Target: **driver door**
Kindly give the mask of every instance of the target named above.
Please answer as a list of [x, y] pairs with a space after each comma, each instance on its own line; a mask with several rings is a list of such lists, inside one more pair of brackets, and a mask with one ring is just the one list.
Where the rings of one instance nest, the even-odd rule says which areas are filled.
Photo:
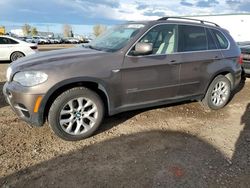
[[122, 69], [121, 68], [122, 73], [123, 93], [123, 105], [134, 105], [151, 103], [160, 102], [165, 100], [176, 99], [179, 87], [179, 77], [180, 64], [181, 60], [179, 55], [174, 53], [177, 51], [177, 25], [171, 24], [157, 25], [144, 35], [138, 42], [141, 43], [148, 43], [152, 44], [153, 48], [152, 53], [145, 55], [139, 55], [135, 53], [135, 47], [134, 45], [125, 57]]

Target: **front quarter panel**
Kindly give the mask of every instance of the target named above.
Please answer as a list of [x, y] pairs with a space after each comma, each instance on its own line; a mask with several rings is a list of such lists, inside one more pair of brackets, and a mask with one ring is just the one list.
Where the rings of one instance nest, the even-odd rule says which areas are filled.
[[[120, 100], [118, 96], [121, 90], [121, 81], [120, 68], [123, 60], [121, 55], [117, 53], [109, 53], [90, 57], [84, 60], [80, 58], [79, 59], [75, 59], [71, 62], [66, 63], [63, 59], [61, 63], [56, 63], [43, 69], [49, 76], [48, 81], [42, 85], [32, 88], [31, 92], [44, 94], [44, 98], [42, 104], [41, 113], [44, 114], [44, 107], [54, 92], [68, 84], [83, 82], [90, 82], [97, 83], [102, 91], [107, 95], [109, 109], [112, 109], [120, 105]], [[41, 70], [39, 66], [33, 69]]]

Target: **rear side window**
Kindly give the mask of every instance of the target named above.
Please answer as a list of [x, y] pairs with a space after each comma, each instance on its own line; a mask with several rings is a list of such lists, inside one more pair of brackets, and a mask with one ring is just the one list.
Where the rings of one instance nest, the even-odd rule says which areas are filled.
[[212, 29], [212, 32], [215, 38], [217, 44], [220, 49], [227, 49], [229, 44], [227, 39], [226, 38], [220, 31]]
[[208, 50], [211, 50], [218, 49], [214, 39], [210, 30], [211, 29], [206, 28], [207, 37], [208, 43]]
[[8, 44], [18, 44], [18, 42], [14, 40], [10, 39], [8, 39]]
[[7, 38], [1, 37], [0, 38], [0, 44], [9, 44], [9, 42]]
[[2, 37], [0, 37], [0, 44], [17, 44], [19, 43], [14, 40], [8, 38]]
[[207, 50], [208, 48], [207, 36], [206, 35], [205, 29], [204, 27], [194, 26], [184, 25], [180, 25], [179, 28], [179, 37], [178, 50], [179, 52], [196, 51]]

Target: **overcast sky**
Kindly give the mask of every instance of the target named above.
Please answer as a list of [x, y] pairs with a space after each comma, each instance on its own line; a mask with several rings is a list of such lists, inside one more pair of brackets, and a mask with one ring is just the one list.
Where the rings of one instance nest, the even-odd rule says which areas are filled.
[[85, 33], [91, 31], [92, 25], [100, 23], [100, 24], [111, 25], [123, 22], [127, 20], [143, 20], [156, 19], [160, 17], [167, 16], [199, 15], [237, 13], [245, 13], [250, 12], [250, 0], [152, 0], [154, 1], [146, 0], [138, 0], [134, 1], [130, 0], [0, 0], [0, 25], [5, 25], [9, 28], [17, 28], [24, 23], [30, 23], [41, 29], [44, 29], [57, 32], [61, 32], [61, 24], [66, 24], [64, 23], [72, 24], [77, 33], [85, 29]]

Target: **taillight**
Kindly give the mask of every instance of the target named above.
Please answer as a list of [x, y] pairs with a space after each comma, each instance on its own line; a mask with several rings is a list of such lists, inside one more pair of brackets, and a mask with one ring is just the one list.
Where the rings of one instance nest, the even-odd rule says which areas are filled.
[[238, 62], [239, 64], [243, 64], [243, 54], [241, 54], [238, 58]]
[[36, 50], [37, 48], [37, 46], [30, 46], [31, 49]]

